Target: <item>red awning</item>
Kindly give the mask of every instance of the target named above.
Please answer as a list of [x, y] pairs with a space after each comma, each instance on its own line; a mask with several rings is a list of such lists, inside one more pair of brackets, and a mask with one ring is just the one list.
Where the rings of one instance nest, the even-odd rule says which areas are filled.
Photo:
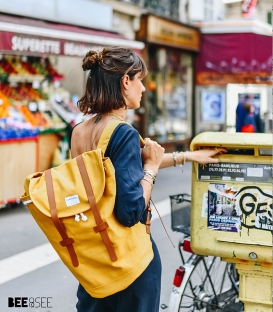
[[269, 36], [251, 33], [234, 33], [230, 34], [226, 33], [224, 34], [201, 34], [201, 41], [200, 52], [197, 57], [197, 72], [237, 73], [254, 72], [265, 72], [272, 73], [272, 37]]
[[122, 34], [101, 30], [92, 29], [65, 24], [61, 24], [26, 18], [24, 18], [0, 14], [0, 51], [40, 54], [67, 55], [82, 56], [90, 49], [96, 47], [111, 46], [116, 45], [133, 48], [134, 50], [138, 52], [144, 48], [144, 43], [137, 41], [126, 39]]

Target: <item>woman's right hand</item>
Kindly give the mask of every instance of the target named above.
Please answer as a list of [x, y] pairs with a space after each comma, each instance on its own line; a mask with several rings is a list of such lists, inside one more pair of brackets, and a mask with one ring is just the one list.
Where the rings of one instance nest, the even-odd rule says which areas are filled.
[[155, 141], [153, 141], [149, 138], [145, 138], [145, 145], [143, 149], [142, 150], [142, 158], [144, 169], [149, 169], [155, 171], [157, 174], [160, 165], [162, 161], [165, 150], [165, 149]]

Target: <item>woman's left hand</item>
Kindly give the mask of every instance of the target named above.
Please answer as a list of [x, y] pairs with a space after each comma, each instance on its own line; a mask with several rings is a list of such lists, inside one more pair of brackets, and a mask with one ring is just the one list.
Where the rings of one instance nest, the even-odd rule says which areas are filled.
[[227, 152], [228, 151], [224, 148], [219, 148], [221, 147], [217, 148], [208, 148], [194, 151], [190, 152], [187, 152], [187, 161], [194, 161], [199, 163], [200, 164], [214, 163], [218, 163], [220, 159], [214, 158], [214, 156], [219, 155], [220, 155]]

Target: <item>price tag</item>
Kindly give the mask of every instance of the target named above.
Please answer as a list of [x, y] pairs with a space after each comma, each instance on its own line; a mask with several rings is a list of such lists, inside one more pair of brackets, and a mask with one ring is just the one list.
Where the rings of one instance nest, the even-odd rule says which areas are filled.
[[63, 99], [62, 98], [59, 94], [56, 94], [55, 97], [55, 101], [58, 102], [62, 102]]
[[37, 103], [35, 102], [30, 102], [28, 105], [29, 110], [33, 112], [36, 112], [38, 108]]
[[55, 88], [59, 88], [60, 86], [60, 81], [59, 80], [55, 80], [53, 84]]
[[40, 112], [44, 112], [46, 109], [46, 102], [44, 101], [39, 101], [38, 105], [39, 109]]
[[40, 82], [35, 80], [34, 80], [32, 84], [33, 89], [38, 89], [40, 86]]
[[42, 88], [47, 88], [48, 86], [48, 80], [44, 80], [42, 83]]

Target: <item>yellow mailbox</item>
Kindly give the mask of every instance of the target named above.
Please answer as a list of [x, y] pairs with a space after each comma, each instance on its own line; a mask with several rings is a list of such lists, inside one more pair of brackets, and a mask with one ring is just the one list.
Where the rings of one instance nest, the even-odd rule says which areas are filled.
[[265, 312], [272, 312], [272, 235], [273, 231], [272, 214], [272, 134], [243, 133], [205, 132], [196, 136], [191, 142], [191, 150], [196, 150], [208, 147], [224, 147], [229, 151], [225, 154], [218, 155], [219, 163], [203, 165], [193, 164], [192, 175], [191, 238], [191, 247], [196, 254], [219, 256], [225, 261], [235, 263], [240, 275], [240, 299], [245, 303], [245, 311]]

